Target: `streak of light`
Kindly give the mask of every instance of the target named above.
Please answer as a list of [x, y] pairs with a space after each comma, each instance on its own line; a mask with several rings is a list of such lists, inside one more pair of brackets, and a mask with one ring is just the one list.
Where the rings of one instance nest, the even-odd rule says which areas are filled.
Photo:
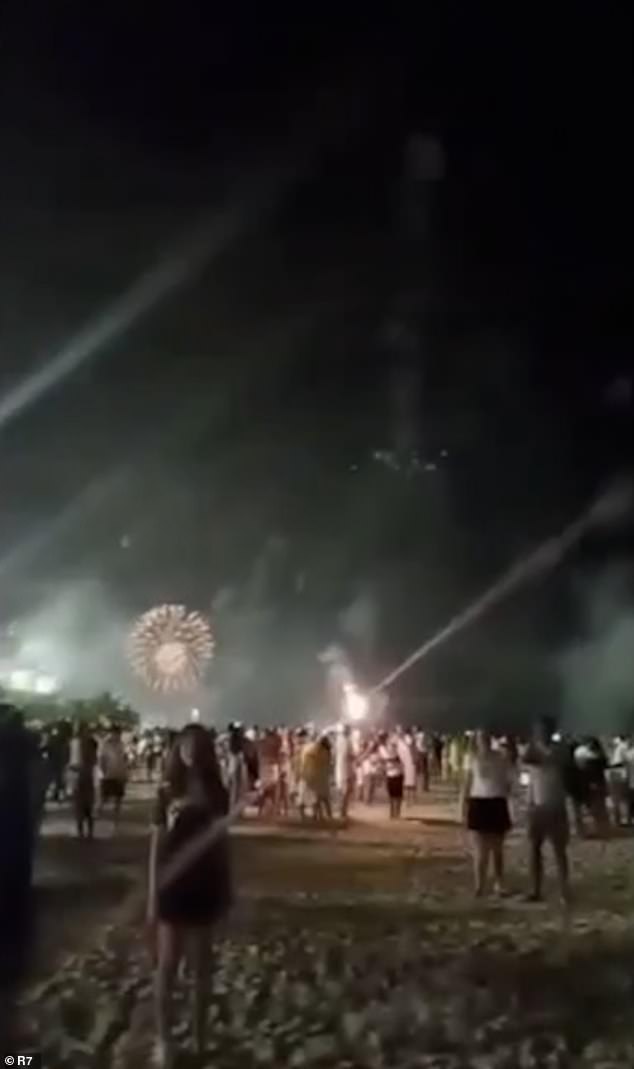
[[0, 401], [0, 430], [7, 425], [80, 366], [133, 327], [138, 320], [174, 291], [190, 281], [234, 241], [265, 206], [270, 211], [272, 197], [278, 198], [290, 180], [290, 173], [281, 178], [280, 174], [262, 181], [261, 187], [227, 209], [212, 221], [204, 224], [176, 250], [141, 276], [97, 319], [78, 332], [64, 348], [41, 368], [27, 376]]
[[0, 578], [13, 574], [36, 556], [54, 539], [58, 538], [72, 526], [85, 520], [88, 514], [110, 497], [114, 492], [125, 487], [128, 477], [127, 471], [115, 470], [113, 473], [90, 483], [84, 491], [74, 499], [49, 522], [37, 530], [27, 539], [16, 544], [0, 561]]
[[[84, 491], [79, 494], [57, 513], [51, 520], [28, 537], [15, 544], [0, 560], [0, 577], [16, 573], [32, 562], [51, 542], [85, 521], [88, 515], [143, 479], [143, 470], [146, 463], [155, 464], [160, 457], [168, 457], [172, 448], [193, 440], [216, 420], [226, 420], [232, 405], [226, 405], [224, 392], [211, 399], [203, 393], [196, 402], [190, 402], [179, 411], [167, 427], [163, 424], [151, 436], [144, 447], [126, 463], [112, 468], [101, 477], [92, 481]], [[293, 339], [306, 329], [307, 319], [305, 314], [298, 314], [291, 322], [285, 324], [285, 337], [277, 328], [272, 331], [268, 347], [272, 353], [287, 352], [287, 365], [291, 366], [295, 351]], [[240, 372], [242, 348], [232, 357], [233, 389], [237, 392], [244, 385]], [[265, 383], [270, 372], [271, 363], [263, 360], [252, 377], [251, 384]], [[265, 335], [260, 327], [260, 347], [264, 347]], [[231, 385], [225, 377], [226, 388]], [[245, 341], [244, 352], [248, 351]]]
[[387, 688], [409, 669], [451, 638], [476, 621], [521, 586], [556, 566], [587, 532], [600, 525], [621, 519], [632, 506], [632, 493], [630, 487], [621, 485], [614, 487], [599, 498], [578, 518], [555, 537], [541, 543], [537, 549], [516, 563], [481, 596], [417, 649], [374, 687], [374, 692]]

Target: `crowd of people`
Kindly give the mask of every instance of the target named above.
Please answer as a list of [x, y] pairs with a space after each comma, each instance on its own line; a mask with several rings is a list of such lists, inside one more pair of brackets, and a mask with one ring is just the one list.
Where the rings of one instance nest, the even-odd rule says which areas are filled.
[[195, 994], [194, 1033], [201, 1045], [210, 941], [204, 935], [231, 905], [232, 891], [228, 831], [231, 823], [249, 810], [258, 816], [316, 821], [346, 820], [353, 805], [369, 807], [395, 821], [435, 783], [452, 785], [460, 800], [460, 816], [471, 837], [475, 895], [482, 896], [488, 891], [489, 867], [493, 868], [493, 891], [505, 895], [505, 840], [514, 822], [526, 821], [530, 849], [531, 901], [542, 896], [544, 844], [552, 845], [562, 902], [570, 902], [568, 847], [571, 823], [581, 836], [593, 822], [595, 832], [606, 835], [611, 825], [634, 824], [634, 740], [621, 737], [611, 740], [563, 738], [544, 720], [527, 740], [480, 731], [444, 736], [417, 729], [375, 728], [342, 723], [324, 731], [314, 727], [258, 729], [232, 723], [224, 733], [193, 723], [178, 733], [162, 730], [135, 731], [62, 722], [37, 731], [27, 732], [12, 711], [1, 723], [0, 816], [6, 821], [0, 841], [11, 848], [11, 879], [0, 880], [0, 917], [11, 918], [4, 944], [17, 950], [3, 957], [2, 985], [9, 986], [20, 969], [21, 925], [26, 928], [32, 851], [39, 818], [46, 804], [72, 803], [78, 837], [91, 839], [97, 816], [107, 813], [116, 825], [129, 782], [137, 780], [154, 794], [147, 917], [156, 959], [156, 1012], [159, 1064], [168, 1065], [172, 989], [187, 943], [191, 942]]
[[[352, 803], [385, 804], [391, 819], [400, 818], [403, 808], [428, 792], [432, 781], [463, 784], [477, 751], [477, 734], [470, 732], [442, 735], [418, 729], [369, 729], [344, 723], [324, 732], [311, 725], [299, 728], [249, 728], [231, 723], [225, 732], [209, 731], [232, 808], [249, 803], [260, 816], [283, 818], [296, 814], [302, 819], [347, 819]], [[110, 812], [116, 824], [129, 780], [161, 781], [177, 733], [157, 728], [139, 732], [114, 726], [98, 729], [82, 723], [60, 722], [39, 733], [41, 801], [73, 801], [78, 835], [89, 839], [93, 834], [95, 815]], [[585, 835], [589, 820], [600, 834], [606, 834], [611, 823], [617, 826], [634, 824], [634, 740], [622, 736], [609, 740], [555, 736], [566, 794], [577, 834]], [[526, 746], [519, 737], [491, 736], [492, 751], [503, 755], [514, 776], [513, 795], [528, 786], [530, 768], [526, 762]]]

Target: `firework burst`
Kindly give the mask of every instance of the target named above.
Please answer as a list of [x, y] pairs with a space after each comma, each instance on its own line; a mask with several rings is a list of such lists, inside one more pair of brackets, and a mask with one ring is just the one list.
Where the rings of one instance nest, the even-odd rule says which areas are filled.
[[214, 643], [210, 627], [206, 619], [199, 612], [189, 612], [185, 606], [166, 604], [151, 609], [138, 618], [131, 632], [128, 643], [128, 653], [133, 670], [152, 689], [166, 693], [193, 690], [200, 680], [208, 663], [213, 655]]

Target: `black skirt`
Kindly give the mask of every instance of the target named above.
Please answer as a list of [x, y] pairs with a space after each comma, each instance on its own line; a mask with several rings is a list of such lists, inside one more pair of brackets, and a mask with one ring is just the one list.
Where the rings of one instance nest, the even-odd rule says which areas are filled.
[[404, 784], [404, 779], [403, 775], [399, 775], [395, 776], [387, 776], [387, 787], [388, 797], [393, 800], [400, 800], [403, 798]]
[[470, 798], [468, 802], [467, 819], [468, 830], [478, 833], [487, 835], [505, 835], [511, 828], [511, 823], [508, 805], [506, 798]]

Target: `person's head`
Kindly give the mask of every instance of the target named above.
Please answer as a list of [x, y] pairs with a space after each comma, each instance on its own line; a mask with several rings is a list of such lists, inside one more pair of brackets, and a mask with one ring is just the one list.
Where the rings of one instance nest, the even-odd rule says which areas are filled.
[[534, 737], [536, 742], [543, 745], [550, 745], [556, 726], [555, 721], [550, 717], [546, 716], [539, 719], [534, 726]]
[[491, 734], [486, 729], [478, 729], [474, 736], [474, 748], [475, 752], [482, 755], [490, 753], [492, 749], [492, 741]]
[[204, 728], [199, 725], [190, 724], [176, 738], [175, 743], [180, 760], [185, 768], [197, 770], [204, 765], [211, 742]]
[[232, 723], [229, 728], [229, 746], [230, 750], [233, 754], [237, 754], [242, 751], [244, 744], [244, 734], [241, 725]]
[[168, 759], [166, 774], [166, 779], [171, 789], [176, 796], [184, 794], [190, 777], [195, 777], [202, 783], [209, 794], [213, 796], [221, 785], [221, 781], [214, 744], [208, 733], [200, 724], [189, 724], [177, 736]]

